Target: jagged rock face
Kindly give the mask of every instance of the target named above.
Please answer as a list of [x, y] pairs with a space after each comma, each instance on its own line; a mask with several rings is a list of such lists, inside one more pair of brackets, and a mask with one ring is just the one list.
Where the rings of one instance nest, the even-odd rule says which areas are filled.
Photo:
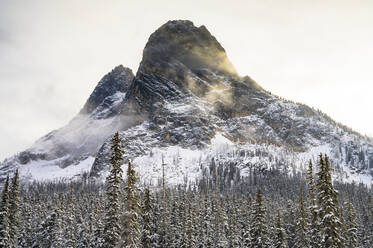
[[[237, 75], [235, 68], [228, 59], [225, 50], [216, 39], [206, 28], [205, 26], [195, 27], [191, 21], [169, 21], [151, 35], [148, 42], [145, 47], [143, 54], [143, 58], [140, 66], [139, 71], [146, 73], [152, 73], [165, 76], [169, 73], [170, 69], [180, 69], [187, 68], [193, 71], [198, 71], [202, 69], [212, 69], [227, 74]], [[166, 78], [175, 79], [170, 75]], [[185, 71], [180, 71], [181, 75]], [[160, 70], [168, 68], [164, 71]]]
[[225, 50], [215, 38], [210, 33], [205, 26], [195, 27], [191, 21], [169, 21], [151, 35], [145, 47], [142, 60], [137, 75], [142, 73], [147, 74], [155, 74], [169, 79], [183, 88], [191, 87], [189, 81], [191, 76], [201, 74], [205, 69], [213, 71], [217, 73], [226, 74], [237, 76], [236, 70], [227, 57]]
[[[102, 78], [88, 99], [84, 106], [80, 112], [80, 114], [91, 114], [95, 111], [97, 112], [101, 111], [96, 109], [100, 106], [102, 110], [105, 109], [112, 104], [113, 100], [109, 98], [109, 97], [119, 93], [126, 93], [130, 86], [134, 77], [132, 70], [121, 65], [120, 65], [116, 67], [109, 73]], [[115, 113], [111, 113], [112, 116]]]

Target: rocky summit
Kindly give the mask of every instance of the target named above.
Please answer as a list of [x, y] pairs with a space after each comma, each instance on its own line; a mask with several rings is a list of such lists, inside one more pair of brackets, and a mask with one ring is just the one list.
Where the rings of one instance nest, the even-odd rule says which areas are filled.
[[371, 183], [373, 172], [373, 140], [357, 133], [335, 121], [323, 113], [302, 104], [292, 102], [271, 94], [248, 76], [239, 76], [222, 46], [205, 26], [197, 27], [190, 21], [179, 20], [167, 22], [151, 35], [144, 49], [142, 60], [135, 76], [130, 69], [119, 65], [101, 79], [79, 114], [65, 126], [48, 134], [40, 139], [30, 148], [4, 161], [0, 167], [2, 177], [19, 167], [23, 180], [48, 180], [62, 177], [71, 178], [87, 173], [93, 178], [104, 176], [109, 167], [108, 159], [110, 144], [110, 139], [114, 132], [119, 131], [125, 150], [125, 160], [132, 159], [143, 180], [155, 180], [159, 177], [161, 160], [165, 160], [170, 177], [177, 183], [198, 177], [212, 158], [224, 165], [234, 166], [244, 173], [253, 168], [259, 169], [264, 172], [274, 166], [278, 166], [295, 171], [302, 171], [306, 163], [321, 153], [328, 153], [331, 157], [335, 179]]

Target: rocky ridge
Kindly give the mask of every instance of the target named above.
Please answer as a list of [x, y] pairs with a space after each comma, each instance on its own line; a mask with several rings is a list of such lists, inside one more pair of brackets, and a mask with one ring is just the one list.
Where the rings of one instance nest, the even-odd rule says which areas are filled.
[[[219, 150], [220, 161], [232, 161], [232, 157], [236, 158], [238, 168], [245, 170], [248, 164], [266, 169], [275, 161], [283, 161], [282, 164], [297, 164], [298, 169], [318, 152], [329, 152], [341, 176], [360, 175], [369, 177], [373, 170], [373, 141], [335, 122], [324, 114], [305, 105], [291, 102], [270, 94], [248, 76], [240, 77], [229, 60], [224, 49], [216, 39], [204, 26], [195, 27], [191, 21], [168, 21], [151, 35], [145, 47], [142, 60], [135, 77], [129, 69], [119, 66], [101, 80], [81, 111], [68, 125], [47, 135], [36, 142], [32, 148], [5, 161], [0, 169], [4, 173], [17, 167], [26, 167], [34, 161], [56, 161], [60, 167], [72, 166], [91, 157], [95, 159], [90, 171], [90, 177], [102, 177], [108, 169], [109, 141], [114, 131], [119, 130], [125, 150], [126, 158], [134, 160], [144, 175], [160, 161], [154, 151], [165, 155], [176, 147], [187, 154], [201, 154], [197, 165], [206, 164], [217, 155], [213, 140], [218, 136], [224, 138], [227, 149]], [[265, 162], [256, 160], [252, 153], [253, 147], [263, 151], [267, 149]], [[153, 165], [139, 163], [149, 163], [151, 155], [157, 158]], [[183, 154], [174, 155], [180, 159], [188, 160]]]

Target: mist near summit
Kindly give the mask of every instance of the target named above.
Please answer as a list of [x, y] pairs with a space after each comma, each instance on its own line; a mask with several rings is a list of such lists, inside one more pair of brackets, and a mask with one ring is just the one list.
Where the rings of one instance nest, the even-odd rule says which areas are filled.
[[[373, 114], [371, 98], [373, 76], [371, 72], [370, 62], [373, 58], [373, 34], [370, 30], [373, 24], [373, 2], [369, 1], [254, 1], [187, 1], [183, 2], [165, 1], [113, 1], [109, 3], [100, 1], [14, 1], [2, 0], [0, 6], [0, 160], [28, 147], [39, 137], [69, 122], [83, 106], [85, 101], [103, 75], [119, 64], [130, 67], [133, 71], [137, 70], [148, 35], [165, 22], [172, 19], [191, 19], [197, 26], [205, 25], [224, 47], [230, 60], [241, 76], [248, 75], [269, 91], [293, 101], [301, 102], [322, 110], [336, 120], [343, 123], [364, 134], [373, 135]], [[223, 102], [231, 102], [229, 90], [218, 88], [206, 96], [207, 100], [215, 100], [223, 95]]]

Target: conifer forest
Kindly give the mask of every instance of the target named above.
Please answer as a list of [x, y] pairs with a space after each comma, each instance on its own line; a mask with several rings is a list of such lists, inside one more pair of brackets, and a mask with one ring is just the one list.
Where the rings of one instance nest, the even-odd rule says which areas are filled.
[[294, 175], [278, 170], [273, 170], [268, 173], [252, 172], [248, 178], [241, 177], [233, 167], [228, 167], [217, 164], [212, 160], [209, 167], [205, 169], [203, 177], [193, 184], [175, 186], [171, 187], [167, 185], [167, 175], [163, 175], [157, 185], [141, 184], [133, 165], [129, 161], [127, 171], [122, 171], [123, 152], [119, 135], [115, 134], [111, 141], [111, 170], [103, 184], [85, 177], [74, 181], [39, 182], [26, 185], [20, 185], [18, 172], [7, 178], [2, 187], [0, 215], [0, 247], [137, 247], [242, 247], [259, 248], [263, 247], [283, 248], [287, 247], [306, 248], [351, 248], [355, 247], [370, 248], [373, 243], [373, 205], [372, 190], [363, 184], [332, 183], [330, 162], [327, 155], [320, 154], [318, 160], [309, 162], [307, 173]]

